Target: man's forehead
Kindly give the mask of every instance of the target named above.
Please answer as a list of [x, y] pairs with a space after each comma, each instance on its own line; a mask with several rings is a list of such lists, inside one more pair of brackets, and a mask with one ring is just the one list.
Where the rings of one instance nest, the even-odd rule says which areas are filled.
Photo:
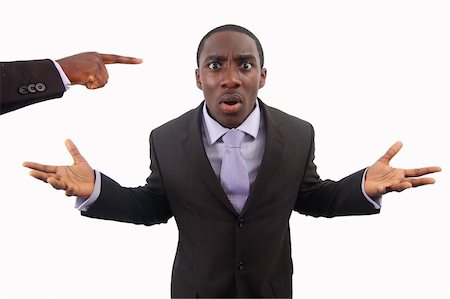
[[230, 31], [224, 31], [222, 32], [217, 32], [211, 35], [205, 42], [203, 50], [200, 56], [209, 56], [213, 55], [220, 56], [226, 55], [231, 52], [233, 52], [233, 55], [244, 55], [248, 56], [251, 55], [256, 57], [258, 54], [256, 43], [251, 37], [245, 34], [240, 32]]

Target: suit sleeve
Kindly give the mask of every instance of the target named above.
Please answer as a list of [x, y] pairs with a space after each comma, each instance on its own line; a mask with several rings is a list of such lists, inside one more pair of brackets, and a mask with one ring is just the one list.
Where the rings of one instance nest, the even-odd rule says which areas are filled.
[[139, 224], [150, 225], [162, 223], [166, 223], [172, 216], [172, 211], [167, 199], [157, 160], [157, 156], [150, 140], [151, 173], [145, 186], [134, 188], [129, 188], [123, 187], [110, 178], [102, 174], [101, 177], [101, 189], [99, 197], [91, 207], [86, 211], [81, 213], [83, 216]]
[[362, 215], [375, 214], [381, 211], [373, 207], [364, 196], [361, 184], [364, 173], [364, 169], [350, 175], [338, 181], [328, 180], [322, 180], [317, 172], [317, 168], [314, 162], [314, 153], [315, 149], [314, 140], [314, 132], [311, 126], [311, 139], [309, 156], [307, 161], [307, 165], [299, 193], [294, 210], [304, 214], [316, 217], [328, 217], [352, 215]]
[[32, 104], [51, 99], [61, 97], [66, 90], [59, 73], [52, 60], [46, 59], [44, 60], [23, 61], [9, 62], [0, 62], [0, 114], [6, 113]]

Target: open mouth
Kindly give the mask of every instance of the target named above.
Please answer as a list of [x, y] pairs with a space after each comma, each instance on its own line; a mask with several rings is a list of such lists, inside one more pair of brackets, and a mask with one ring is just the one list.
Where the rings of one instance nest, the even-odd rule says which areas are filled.
[[229, 113], [233, 113], [235, 112], [241, 107], [242, 103], [242, 98], [237, 94], [226, 94], [221, 97], [220, 101], [220, 105], [224, 112]]
[[232, 106], [240, 102], [237, 100], [227, 100], [222, 102], [224, 103], [224, 104]]

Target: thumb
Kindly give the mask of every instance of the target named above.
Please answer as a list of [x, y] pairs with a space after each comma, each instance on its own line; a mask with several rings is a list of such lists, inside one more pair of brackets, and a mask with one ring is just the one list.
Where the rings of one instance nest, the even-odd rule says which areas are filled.
[[66, 147], [69, 152], [71, 155], [74, 161], [74, 165], [75, 164], [82, 162], [86, 162], [86, 161], [83, 156], [82, 156], [74, 143], [69, 139], [68, 138], [65, 142]]
[[403, 145], [402, 142], [398, 141], [395, 143], [394, 143], [382, 157], [378, 159], [378, 162], [380, 162], [384, 164], [389, 164], [392, 158], [399, 152]]

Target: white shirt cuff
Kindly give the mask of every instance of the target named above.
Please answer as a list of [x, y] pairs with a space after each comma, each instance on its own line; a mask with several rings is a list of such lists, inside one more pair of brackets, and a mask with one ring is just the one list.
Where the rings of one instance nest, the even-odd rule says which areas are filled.
[[381, 196], [374, 199], [370, 198], [365, 191], [364, 185], [365, 187], [365, 182], [366, 174], [368, 170], [368, 168], [367, 167], [363, 175], [361, 186], [362, 192], [366, 199], [372, 204], [375, 209], [381, 209], [382, 196], [381, 198]]
[[55, 66], [60, 74], [62, 81], [65, 87], [66, 91], [70, 88], [71, 83], [67, 76], [60, 65], [59, 64], [59, 63], [53, 60], [52, 60], [55, 65]]
[[76, 198], [75, 207], [76, 208], [80, 211], [84, 212], [88, 210], [91, 205], [97, 200], [100, 194], [101, 186], [101, 175], [99, 171], [95, 170], [95, 180], [94, 189], [92, 193], [89, 198], [86, 199], [79, 197]]

